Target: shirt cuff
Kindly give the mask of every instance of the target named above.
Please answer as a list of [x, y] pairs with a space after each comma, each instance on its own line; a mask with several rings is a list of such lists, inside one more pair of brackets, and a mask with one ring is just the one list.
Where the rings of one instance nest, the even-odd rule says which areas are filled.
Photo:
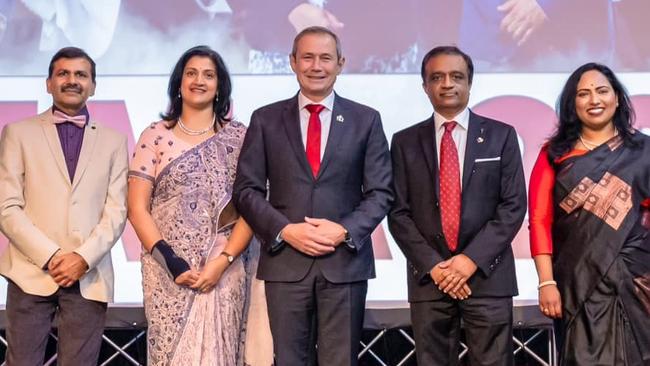
[[42, 268], [43, 270], [48, 271], [49, 264], [52, 259], [61, 249], [59, 249], [55, 251], [46, 262]]

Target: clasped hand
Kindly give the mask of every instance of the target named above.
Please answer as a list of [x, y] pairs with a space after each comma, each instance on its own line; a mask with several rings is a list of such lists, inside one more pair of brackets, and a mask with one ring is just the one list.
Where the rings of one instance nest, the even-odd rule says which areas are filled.
[[454, 299], [458, 299], [463, 300], [467, 298], [471, 295], [471, 290], [467, 284], [470, 277], [475, 273], [477, 266], [470, 258], [463, 254], [458, 254], [447, 260], [439, 263], [431, 270], [430, 274], [434, 282], [440, 290], [447, 294]]
[[218, 283], [221, 277], [227, 268], [228, 266], [228, 262], [224, 256], [217, 256], [217, 257], [207, 262], [202, 270], [198, 271], [193, 269], [188, 270], [180, 275], [175, 279], [175, 283], [181, 286], [185, 286], [203, 293], [211, 291]]
[[309, 256], [320, 256], [334, 252], [337, 246], [344, 241], [346, 231], [343, 226], [335, 222], [325, 219], [321, 219], [305, 217], [305, 222], [301, 223], [289, 224], [281, 231], [281, 238], [295, 249]]
[[527, 42], [531, 35], [538, 31], [547, 20], [547, 16], [543, 9], [536, 0], [507, 0], [496, 9], [505, 14], [500, 25], [502, 30], [510, 35], [515, 42], [520, 46]]
[[51, 258], [48, 264], [48, 271], [50, 275], [60, 287], [70, 287], [83, 276], [88, 269], [89, 268], [87, 263], [82, 256], [75, 252], [65, 253], [59, 251]]

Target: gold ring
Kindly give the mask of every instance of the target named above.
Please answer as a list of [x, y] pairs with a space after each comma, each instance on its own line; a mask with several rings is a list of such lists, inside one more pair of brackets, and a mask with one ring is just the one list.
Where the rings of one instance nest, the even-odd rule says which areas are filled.
[[550, 312], [549, 311], [549, 309], [547, 308], [543, 308], [543, 312], [546, 313]]

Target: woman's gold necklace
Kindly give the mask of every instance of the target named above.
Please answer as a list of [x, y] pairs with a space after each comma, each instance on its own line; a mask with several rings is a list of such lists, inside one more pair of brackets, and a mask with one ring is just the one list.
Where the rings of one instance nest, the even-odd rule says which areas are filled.
[[[595, 143], [591, 141], [587, 140], [583, 138], [582, 134], [580, 134], [579, 137], [580, 142], [590, 151], [601, 145], [603, 143]], [[616, 128], [614, 134], [613, 138], [614, 137], [618, 136], [618, 131]], [[606, 141], [609, 140], [608, 138]]]

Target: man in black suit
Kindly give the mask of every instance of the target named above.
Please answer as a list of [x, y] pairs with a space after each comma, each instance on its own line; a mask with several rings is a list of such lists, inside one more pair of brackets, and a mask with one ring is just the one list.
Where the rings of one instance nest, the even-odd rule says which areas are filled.
[[423, 87], [434, 108], [433, 117], [395, 134], [392, 141], [392, 156], [394, 177], [395, 203], [389, 215], [389, 228], [408, 261], [408, 285], [418, 365], [456, 365], [458, 361], [461, 318], [463, 320], [471, 365], [512, 365], [512, 296], [517, 294], [514, 259], [510, 244], [521, 224], [526, 211], [526, 192], [522, 164], [515, 130], [509, 125], [474, 114], [467, 108], [473, 73], [472, 59], [454, 46], [436, 47], [425, 55], [422, 64]]
[[318, 348], [318, 364], [323, 365], [356, 365], [367, 290], [367, 280], [375, 275], [370, 234], [386, 214], [393, 199], [391, 187], [392, 175], [388, 147], [378, 111], [338, 96], [332, 89], [344, 63], [337, 36], [325, 27], [309, 27], [296, 36], [290, 60], [301, 90], [292, 98], [265, 106], [254, 112], [242, 147], [233, 196], [238, 209], [260, 238], [263, 247], [257, 277], [265, 281], [268, 307], [277, 365], [306, 365], [315, 350], [310, 339], [314, 325]]

